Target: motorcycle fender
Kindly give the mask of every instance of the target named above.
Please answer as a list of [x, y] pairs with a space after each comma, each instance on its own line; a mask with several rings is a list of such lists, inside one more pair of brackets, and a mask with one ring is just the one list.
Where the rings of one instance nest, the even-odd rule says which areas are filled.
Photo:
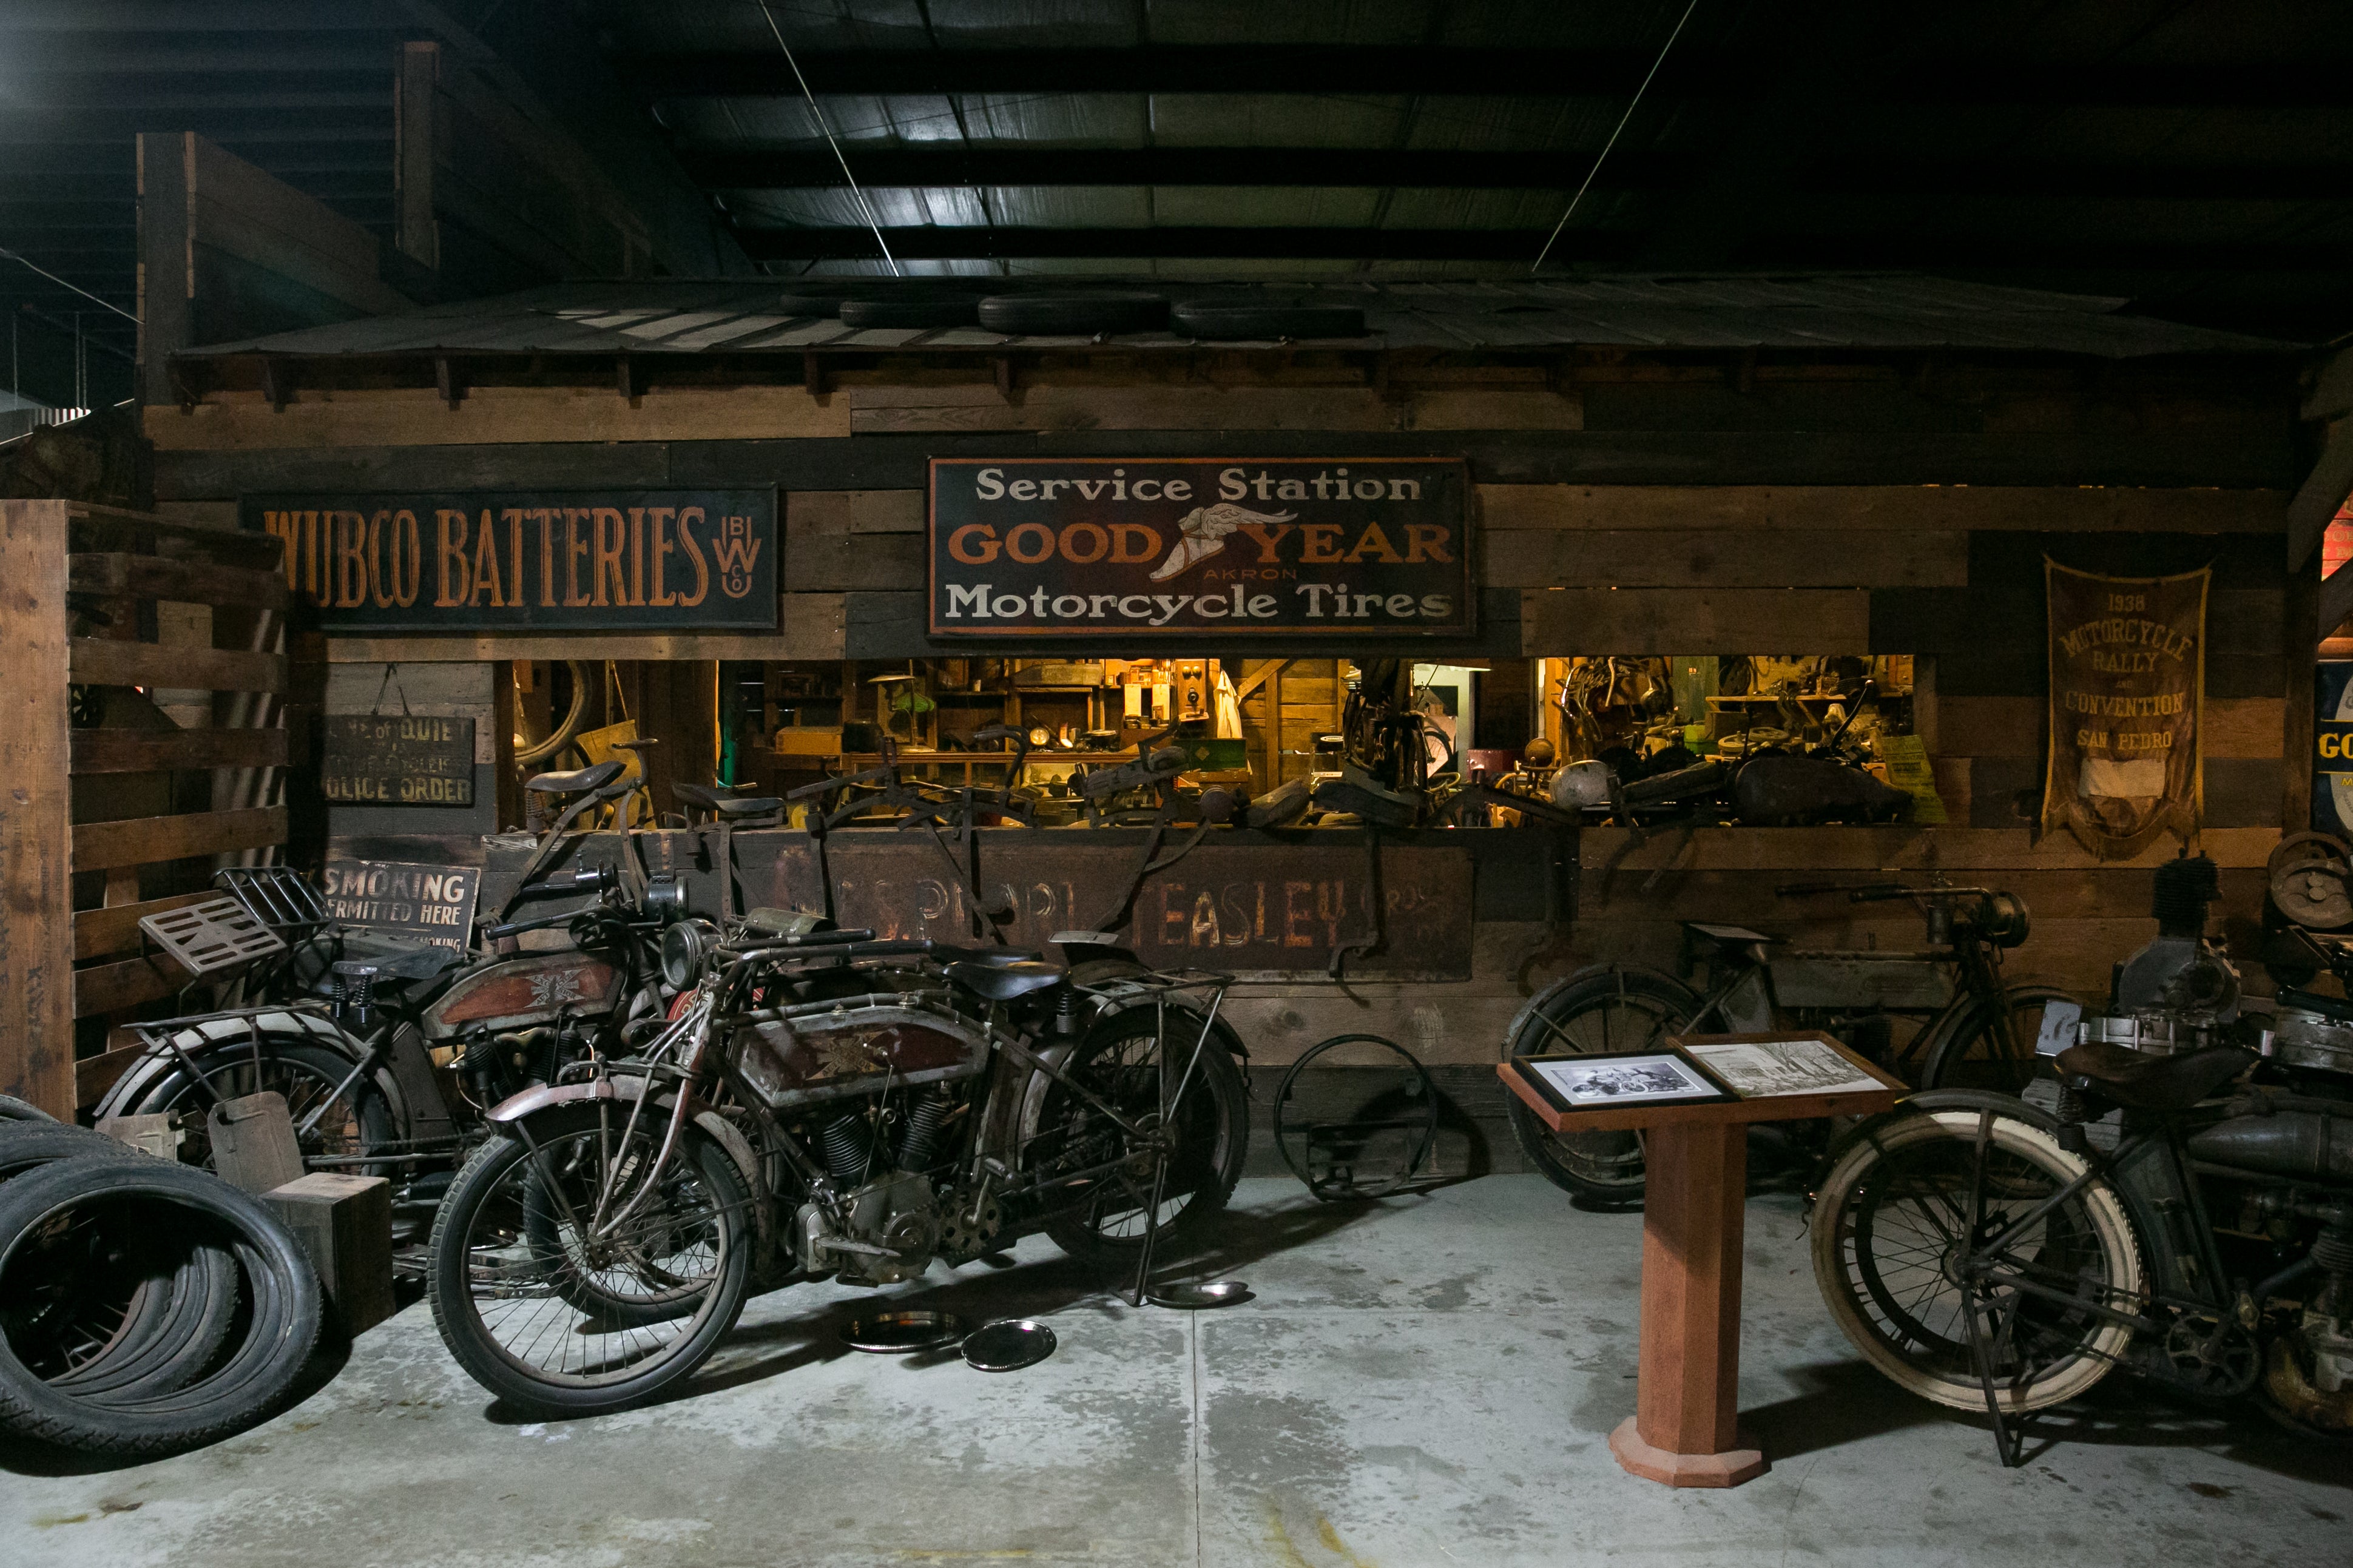
[[[541, 1085], [522, 1091], [495, 1106], [486, 1120], [503, 1132], [528, 1118], [562, 1106], [599, 1101], [634, 1102], [643, 1098], [646, 1085], [642, 1079], [602, 1079], [567, 1085]], [[754, 1270], [764, 1270], [774, 1251], [774, 1205], [763, 1200], [770, 1188], [760, 1160], [741, 1131], [712, 1110], [695, 1111], [690, 1120], [724, 1149], [754, 1198], [752, 1208], [755, 1229]], [[676, 1103], [675, 1092], [664, 1090], [654, 1099], [653, 1107], [665, 1112]]]
[[[330, 1020], [311, 1013], [263, 1013], [258, 1019], [266, 1050], [270, 1041], [315, 1046], [331, 1050], [354, 1065], [365, 1057], [366, 1047]], [[127, 1069], [92, 1108], [94, 1120], [128, 1113], [157, 1082], [180, 1068], [179, 1055], [166, 1046], [149, 1052]], [[244, 1019], [221, 1019], [179, 1030], [174, 1037], [191, 1060], [205, 1068], [212, 1057], [251, 1052], [251, 1034]], [[392, 1073], [381, 1062], [373, 1077], [394, 1110], [396, 1124], [406, 1127], [411, 1109]]]
[[1892, 1110], [1864, 1118], [1833, 1139], [1811, 1173], [1807, 1184], [1809, 1200], [1826, 1176], [1850, 1151], [1892, 1120], [1915, 1114], [1934, 1114], [1946, 1111], [1990, 1111], [2027, 1123], [2056, 1138], [2062, 1126], [2056, 1118], [2028, 1102], [1987, 1089], [1940, 1089], [1909, 1095]]

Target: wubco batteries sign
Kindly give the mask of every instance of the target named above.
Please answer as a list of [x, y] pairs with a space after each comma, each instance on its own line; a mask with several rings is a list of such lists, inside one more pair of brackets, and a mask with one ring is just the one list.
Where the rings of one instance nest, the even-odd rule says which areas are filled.
[[930, 632], [936, 637], [1218, 635], [1464, 636], [1474, 627], [1465, 464], [1451, 459], [933, 459], [930, 473]]
[[243, 526], [283, 539], [289, 585], [326, 631], [592, 629], [631, 631], [699, 627], [772, 629], [777, 616], [776, 500], [774, 489], [313, 494], [248, 496], [241, 503]]

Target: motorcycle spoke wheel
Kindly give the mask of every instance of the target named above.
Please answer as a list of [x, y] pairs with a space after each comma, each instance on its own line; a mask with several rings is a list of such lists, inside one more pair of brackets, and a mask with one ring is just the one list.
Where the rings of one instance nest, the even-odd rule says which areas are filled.
[[1117, 1017], [1078, 1047], [1063, 1068], [1068, 1077], [1136, 1128], [1134, 1133], [1063, 1083], [1049, 1083], [1034, 1133], [1024, 1151], [1024, 1169], [1050, 1186], [1040, 1200], [1048, 1212], [1062, 1211], [1048, 1228], [1056, 1243], [1073, 1254], [1115, 1257], [1133, 1254], [1151, 1234], [1157, 1244], [1197, 1228], [1225, 1204], [1239, 1175], [1247, 1126], [1243, 1090], [1230, 1057], [1214, 1038], [1203, 1046], [1165, 1137], [1166, 1168], [1155, 1182], [1155, 1151], [1164, 1095], [1173, 1092], [1198, 1038], [1198, 1016], [1171, 1008], [1165, 1036], [1155, 1008], [1139, 1008]]
[[748, 1281], [748, 1195], [731, 1161], [715, 1142], [690, 1129], [649, 1190], [663, 1122], [651, 1117], [626, 1140], [618, 1124], [600, 1125], [593, 1112], [535, 1136], [536, 1149], [503, 1138], [483, 1148], [460, 1173], [442, 1208], [432, 1241], [433, 1307], [446, 1342], [479, 1382], [522, 1403], [576, 1411], [618, 1407], [692, 1372], [740, 1311]]
[[[1997, 1396], [2012, 1411], [2037, 1410], [2075, 1396], [2099, 1380], [2125, 1350], [2133, 1331], [2092, 1310], [2137, 1310], [2142, 1288], [2139, 1253], [2119, 1200], [2106, 1184], [2094, 1181], [2038, 1218], [2010, 1226], [2078, 1175], [2083, 1166], [2038, 1128], [2009, 1117], [1997, 1118], [1980, 1155], [1975, 1111], [1898, 1116], [1846, 1154], [1825, 1180], [1813, 1220], [1816, 1279], [1841, 1328], [1874, 1364], [1905, 1387], [1955, 1408], [1983, 1409], [1985, 1399], [1968, 1322], [1973, 1305], [1987, 1343]], [[1972, 1228], [1973, 1188], [1982, 1184], [1984, 1217]], [[2027, 1292], [2012, 1280], [2060, 1293], [2063, 1300]]]

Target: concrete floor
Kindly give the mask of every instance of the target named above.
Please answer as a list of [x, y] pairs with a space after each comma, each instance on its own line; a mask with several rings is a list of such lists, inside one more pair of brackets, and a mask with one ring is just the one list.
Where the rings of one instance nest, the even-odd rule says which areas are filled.
[[1761, 1195], [1750, 1205], [1742, 1408], [1775, 1468], [1733, 1492], [1673, 1492], [1621, 1473], [1604, 1441], [1632, 1405], [1640, 1215], [1580, 1212], [1537, 1178], [1514, 1174], [1360, 1208], [1317, 1205], [1287, 1179], [1245, 1183], [1218, 1263], [1258, 1291], [1248, 1304], [1201, 1316], [1125, 1308], [1039, 1238], [997, 1269], [978, 1265], [897, 1291], [978, 1317], [1050, 1312], [1062, 1347], [1030, 1371], [990, 1377], [953, 1360], [917, 1364], [846, 1352], [834, 1335], [860, 1294], [811, 1286], [760, 1300], [691, 1393], [653, 1409], [575, 1423], [525, 1423], [490, 1403], [446, 1355], [421, 1303], [361, 1339], [339, 1378], [287, 1415], [216, 1448], [111, 1473], [43, 1474], [24, 1454], [0, 1454], [0, 1528], [14, 1568], [567, 1564], [567, 1568], [959, 1563], [1290, 1565], [1294, 1568], [1785, 1561], [1864, 1564], [2332, 1564], [2353, 1563], [2353, 1450], [2315, 1451], [2242, 1409], [2221, 1417], [2169, 1407], [2116, 1377], [2083, 1409], [2044, 1427], [2033, 1462], [2005, 1473], [1981, 1427], [1900, 1394], [1862, 1365], [1828, 1323], [1812, 1283], [1795, 1199]]

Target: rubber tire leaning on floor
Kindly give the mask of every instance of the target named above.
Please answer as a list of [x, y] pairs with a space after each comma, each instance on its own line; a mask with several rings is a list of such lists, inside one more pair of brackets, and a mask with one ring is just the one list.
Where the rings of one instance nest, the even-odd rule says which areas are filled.
[[[1630, 1132], [1553, 1133], [1516, 1093], [1500, 1086], [1514, 1137], [1531, 1167], [1557, 1187], [1595, 1203], [1629, 1204], [1641, 1200], [1644, 1190], [1644, 1170], [1638, 1136]], [[1514, 1019], [1506, 1037], [1504, 1057], [1560, 1053], [1567, 1043], [1545, 1025], [1559, 1027], [1613, 1002], [1641, 1001], [1675, 1026], [1694, 1014], [1703, 999], [1672, 978], [1643, 971], [1606, 969], [1582, 971], [1538, 993]], [[1635, 1049], [1634, 1041], [1611, 1041], [1611, 1049]]]
[[[720, 1293], [715, 1308], [681, 1346], [636, 1375], [594, 1385], [551, 1383], [533, 1375], [494, 1342], [472, 1309], [465, 1237], [479, 1206], [497, 1196], [501, 1184], [532, 1152], [518, 1137], [498, 1136], [476, 1150], [458, 1173], [437, 1213], [429, 1243], [428, 1297], [437, 1328], [453, 1355], [474, 1380], [495, 1396], [525, 1409], [565, 1416], [607, 1413], [643, 1402], [693, 1373], [733, 1327], [749, 1294], [754, 1237], [748, 1214], [751, 1201], [738, 1168], [720, 1142], [690, 1123], [682, 1131], [678, 1157], [692, 1159], [702, 1181], [710, 1184], [722, 1222], [731, 1229], [727, 1258], [712, 1289]], [[541, 1113], [529, 1119], [541, 1147], [569, 1134], [575, 1121], [595, 1124], [596, 1108], [582, 1106]]]
[[57, 1124], [56, 1120], [31, 1103], [13, 1096], [0, 1095], [0, 1123], [14, 1121]]
[[165, 1162], [143, 1158], [129, 1163], [72, 1160], [0, 1186], [0, 1286], [26, 1236], [81, 1203], [139, 1204], [159, 1211], [141, 1220], [188, 1233], [216, 1227], [237, 1264], [248, 1302], [244, 1337], [219, 1363], [165, 1393], [80, 1394], [69, 1385], [38, 1380], [0, 1342], [0, 1426], [39, 1442], [96, 1453], [147, 1457], [217, 1440], [266, 1418], [292, 1392], [319, 1338], [322, 1299], [313, 1267], [292, 1237], [259, 1202], [215, 1177]]
[[127, 1162], [153, 1159], [150, 1155], [103, 1134], [58, 1122], [0, 1121], [0, 1182], [61, 1160], [79, 1158]]
[[[1982, 1413], [1987, 1406], [1984, 1388], [1973, 1373], [1958, 1369], [1944, 1376], [1896, 1352], [1858, 1304], [1844, 1255], [1849, 1209], [1874, 1167], [1924, 1142], [1945, 1139], [1973, 1145], [1984, 1112], [1961, 1110], [1931, 1112], [1899, 1110], [1876, 1122], [1871, 1136], [1855, 1139], [1821, 1182], [1810, 1219], [1811, 1254], [1818, 1286], [1839, 1329], [1873, 1365], [1902, 1388], [1949, 1408]], [[2105, 1322], [2083, 1339], [2083, 1352], [2023, 1388], [1999, 1379], [1995, 1385], [2008, 1413], [2015, 1415], [2047, 1408], [2081, 1395], [2105, 1377], [2124, 1353], [2134, 1331], [2128, 1326]], [[2145, 1276], [2138, 1241], [2119, 1196], [2107, 1183], [2094, 1180], [2082, 1191], [2083, 1207], [2116, 1282], [2109, 1289], [2127, 1301], [2137, 1300]], [[1996, 1149], [2041, 1168], [2057, 1184], [2072, 1181], [2086, 1168], [2080, 1158], [2063, 1150], [2051, 1133], [2025, 1120], [1994, 1113], [1989, 1134]]]
[[[1248, 1089], [1233, 1057], [1214, 1036], [1202, 1051], [1198, 1070], [1201, 1083], [1210, 1096], [1212, 1122], [1219, 1139], [1191, 1191], [1191, 1198], [1173, 1221], [1160, 1229], [1154, 1247], [1161, 1257], [1170, 1258], [1226, 1207], [1246, 1163], [1249, 1126]], [[1048, 1236], [1068, 1255], [1093, 1261], [1132, 1267], [1143, 1237], [1105, 1237], [1077, 1215], [1060, 1220], [1047, 1226]], [[1138, 1007], [1113, 1016], [1090, 1032], [1065, 1067], [1075, 1078], [1083, 1068], [1088, 1056], [1155, 1023], [1152, 1009]], [[1059, 1085], [1049, 1083], [1039, 1125], [1041, 1131], [1058, 1096]], [[1176, 1029], [1173, 1047], [1189, 1052], [1196, 1037]], [[1163, 1199], [1177, 1195], [1173, 1188]], [[1200, 1016], [1186, 1009], [1187, 1018]]]

